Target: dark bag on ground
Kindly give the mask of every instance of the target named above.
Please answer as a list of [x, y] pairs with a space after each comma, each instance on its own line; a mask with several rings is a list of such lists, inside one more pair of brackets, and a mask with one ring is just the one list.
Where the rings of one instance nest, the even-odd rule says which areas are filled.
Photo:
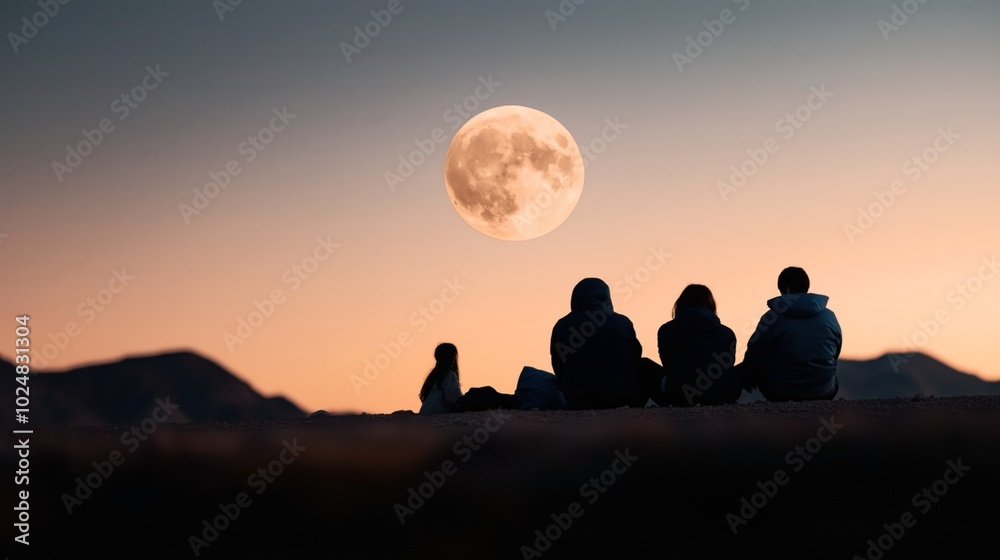
[[515, 395], [506, 394], [500, 393], [490, 386], [485, 387], [471, 388], [456, 402], [456, 411], [482, 411], [494, 409], [520, 409], [520, 403]]
[[557, 378], [554, 374], [531, 367], [524, 367], [519, 377], [515, 394], [519, 401], [521, 410], [564, 410], [568, 407]]

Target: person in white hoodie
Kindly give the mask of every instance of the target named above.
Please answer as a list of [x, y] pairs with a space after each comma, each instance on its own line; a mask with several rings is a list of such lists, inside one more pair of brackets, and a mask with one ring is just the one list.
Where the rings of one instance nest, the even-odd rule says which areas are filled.
[[748, 391], [759, 389], [764, 398], [773, 402], [819, 400], [833, 400], [839, 391], [838, 362], [842, 347], [843, 337], [842, 329], [834, 312], [827, 307], [829, 297], [809, 292], [810, 282], [807, 273], [800, 267], [788, 267], [779, 274], [777, 286], [782, 295], [768, 300], [769, 311], [763, 315], [754, 333], [748, 342], [743, 362], [734, 368], [741, 385]]
[[441, 343], [435, 348], [434, 355], [436, 364], [426, 378], [419, 394], [422, 405], [418, 414], [435, 414], [455, 411], [456, 403], [463, 395], [459, 380], [459, 370], [457, 360], [457, 349], [455, 345], [450, 343]]

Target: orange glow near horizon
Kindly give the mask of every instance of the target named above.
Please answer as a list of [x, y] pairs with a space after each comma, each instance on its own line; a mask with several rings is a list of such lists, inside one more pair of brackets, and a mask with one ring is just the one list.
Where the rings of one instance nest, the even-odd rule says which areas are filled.
[[[115, 238], [114, 231], [93, 228], [51, 242], [65, 245], [59, 258], [23, 251], [16, 235], [5, 240], [3, 250], [14, 253], [14, 262], [31, 262], [7, 277], [13, 293], [32, 293], [45, 278], [46, 298], [4, 303], [5, 314], [30, 313], [36, 351], [66, 343], [46, 365], [49, 370], [175, 349], [191, 349], [223, 365], [266, 395], [283, 394], [307, 410], [387, 412], [418, 408], [417, 392], [439, 341], [458, 344], [463, 388], [488, 385], [512, 393], [522, 365], [551, 370], [547, 346], [552, 324], [568, 311], [570, 290], [581, 277], [598, 276], [610, 284], [616, 310], [632, 318], [646, 355], [656, 359], [656, 329], [668, 319], [673, 301], [687, 283], [706, 283], [715, 293], [721, 319], [737, 333], [740, 356], [784, 265], [802, 266], [811, 274], [814, 292], [826, 294], [845, 331], [844, 358], [871, 358], [888, 351], [910, 351], [907, 340], [922, 343], [921, 329], [932, 334], [920, 349], [957, 368], [990, 379], [999, 379], [997, 347], [991, 329], [1000, 305], [1000, 281], [994, 283], [984, 262], [995, 258], [986, 205], [981, 205], [982, 218], [948, 217], [951, 238], [927, 238], [923, 224], [943, 210], [915, 187], [852, 245], [841, 227], [851, 208], [821, 202], [814, 216], [794, 215], [794, 201], [780, 199], [750, 206], [751, 189], [775, 188], [763, 177], [722, 204], [710, 187], [708, 195], [659, 225], [653, 217], [616, 222], [614, 231], [588, 228], [603, 211], [649, 212], [616, 196], [609, 171], [594, 174], [576, 213], [556, 232], [532, 242], [498, 242], [471, 230], [454, 213], [433, 177], [427, 177], [428, 215], [411, 219], [414, 235], [392, 236], [345, 227], [271, 235], [264, 229], [234, 234], [221, 211], [196, 229], [150, 223], [145, 239]], [[282, 293], [271, 313], [244, 342], [227, 344], [226, 333], [239, 337], [239, 318], [248, 318], [276, 289]], [[943, 165], [919, 184], [926, 191], [961, 180], [982, 182], [956, 152], [952, 178]], [[100, 310], [88, 304], [122, 269], [135, 279]], [[367, 363], [383, 365], [389, 365], [356, 391], [352, 379], [361, 380]], [[326, 252], [320, 239], [340, 245], [311, 272], [307, 259]], [[685, 202], [666, 188], [649, 207]], [[869, 203], [865, 193], [888, 181], [842, 197], [854, 205]], [[787, 225], [758, 226], [757, 221], [785, 212]], [[811, 186], [820, 194], [842, 179], [835, 174]], [[68, 320], [79, 324], [78, 336], [61, 335]], [[804, 178], [788, 172], [782, 181], [792, 186]], [[100, 254], [85, 254], [85, 246], [107, 245]], [[941, 323], [934, 317], [943, 310], [948, 318]]]
[[[177, 4], [97, 6], [44, 28], [10, 63], [2, 168], [0, 318], [12, 326], [0, 340], [0, 356], [13, 356], [15, 315], [30, 314], [37, 368], [52, 370], [186, 348], [218, 362], [265, 395], [285, 395], [306, 410], [386, 412], [419, 408], [417, 394], [440, 341], [458, 345], [462, 389], [488, 385], [511, 394], [523, 365], [551, 370], [548, 346], [552, 325], [569, 311], [570, 292], [582, 277], [600, 277], [611, 286], [614, 308], [632, 319], [647, 357], [657, 359], [656, 333], [684, 285], [701, 282], [713, 289], [722, 321], [737, 333], [739, 358], [784, 266], [805, 267], [815, 292], [827, 295], [844, 331], [843, 357], [865, 359], [914, 347], [966, 372], [1000, 381], [998, 245], [1000, 119], [996, 4], [926, 5], [887, 40], [876, 23], [890, 8], [872, 3], [795, 5], [754, 3], [682, 72], [671, 57], [719, 11], [699, 3], [586, 4], [554, 33], [540, 8], [527, 10], [487, 3], [455, 3], [448, 11], [411, 8], [350, 62], [339, 57], [342, 35], [371, 18], [361, 3], [317, 3], [293, 12], [279, 2], [244, 7], [226, 22]], [[473, 231], [454, 210], [444, 180], [445, 151], [461, 124], [486, 109], [507, 105], [531, 107], [554, 117], [580, 145], [585, 161], [584, 185], [573, 213], [555, 230], [531, 241], [501, 241]], [[169, 75], [122, 121], [109, 105], [158, 62]], [[52, 166], [106, 116], [116, 125], [77, 167], [57, 177]], [[250, 157], [241, 145], [257, 134], [270, 140]], [[368, 361], [387, 366], [359, 387]], [[115, 270], [135, 277], [124, 287], [112, 283]], [[167, 21], [185, 26], [189, 39], [180, 42]], [[293, 116], [264, 135], [279, 110]], [[226, 183], [199, 202], [210, 180]], [[251, 329], [240, 324], [259, 311], [262, 320]]]

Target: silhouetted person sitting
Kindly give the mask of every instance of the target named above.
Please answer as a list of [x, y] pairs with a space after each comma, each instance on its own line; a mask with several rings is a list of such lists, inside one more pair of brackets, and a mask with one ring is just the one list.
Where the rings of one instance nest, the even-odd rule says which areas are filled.
[[736, 367], [742, 386], [748, 390], [759, 388], [763, 396], [770, 401], [832, 400], [838, 392], [837, 365], [842, 345], [842, 331], [834, 313], [826, 307], [828, 302], [828, 296], [808, 293], [809, 279], [803, 268], [789, 267], [782, 271], [778, 278], [778, 288], [782, 295], [767, 301], [769, 311], [763, 315], [753, 335], [749, 341], [743, 362]]
[[457, 360], [457, 349], [455, 345], [450, 343], [442, 343], [435, 348], [434, 355], [436, 364], [426, 378], [419, 395], [422, 405], [418, 414], [435, 414], [455, 411], [457, 401], [463, 396], [459, 381], [459, 370]]
[[576, 285], [571, 295], [571, 312], [556, 323], [552, 331], [550, 349], [553, 371], [559, 381], [569, 409], [594, 409], [644, 405], [648, 397], [644, 397], [639, 372], [642, 348], [637, 338], [632, 322], [625, 316], [614, 312], [608, 285], [598, 278], [585, 278]]
[[711, 291], [705, 285], [691, 284], [684, 289], [674, 304], [672, 315], [673, 319], [660, 327], [657, 338], [660, 359], [664, 369], [665, 376], [662, 387], [663, 395], [661, 405], [669, 404], [674, 406], [715, 405], [736, 403], [742, 392], [734, 367], [737, 337], [731, 329], [722, 324], [716, 313], [716, 303]]

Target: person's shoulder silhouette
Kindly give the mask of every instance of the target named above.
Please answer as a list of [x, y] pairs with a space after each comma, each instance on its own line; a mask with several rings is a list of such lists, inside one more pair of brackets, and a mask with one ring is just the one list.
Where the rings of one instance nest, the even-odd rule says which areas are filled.
[[768, 310], [762, 317], [748, 344], [744, 360], [738, 367], [741, 384], [748, 389], [759, 388], [765, 398], [772, 401], [805, 400], [833, 400], [839, 389], [837, 367], [842, 345], [842, 331], [835, 313], [828, 308], [829, 296], [809, 292], [810, 280], [805, 270], [799, 267], [788, 267], [779, 274], [777, 285], [780, 295], [767, 301]]
[[729, 404], [737, 401], [741, 393], [737, 377], [732, 368], [735, 361], [736, 334], [719, 320], [714, 296], [708, 287], [700, 284], [690, 284], [684, 289], [674, 304], [671, 320], [661, 326], [657, 335], [659, 355], [664, 369], [665, 378], [662, 387], [664, 401], [674, 406], [710, 405]]
[[570, 299], [570, 312], [557, 321], [552, 331], [550, 350], [553, 370], [560, 382], [569, 408], [608, 408], [635, 404], [639, 392], [636, 369], [642, 350], [631, 321], [614, 310], [609, 286], [599, 278], [586, 278], [576, 283]]

